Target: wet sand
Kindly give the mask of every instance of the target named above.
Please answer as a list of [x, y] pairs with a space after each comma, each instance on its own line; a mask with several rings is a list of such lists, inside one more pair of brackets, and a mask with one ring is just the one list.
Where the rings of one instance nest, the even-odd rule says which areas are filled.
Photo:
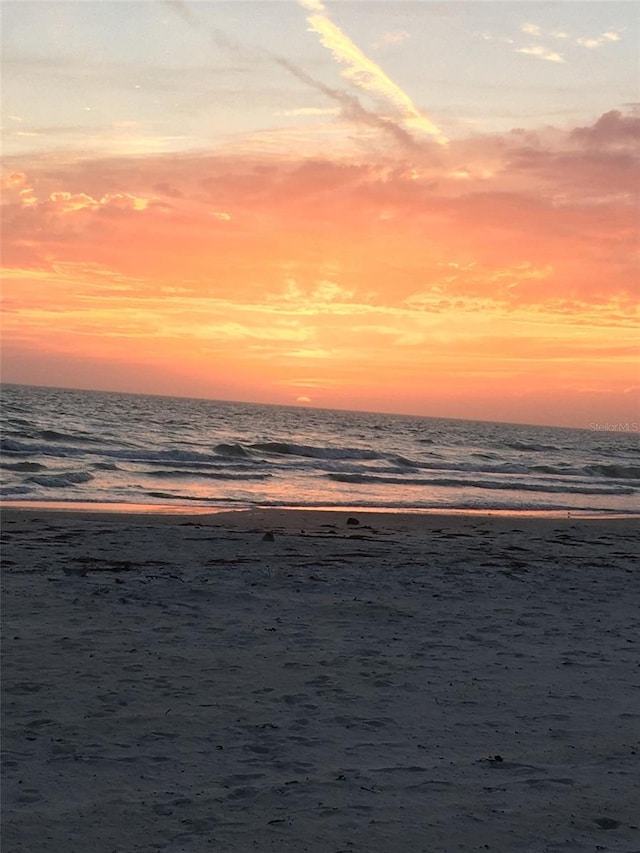
[[3, 509], [3, 851], [10, 853], [177, 853], [271, 851], [294, 853], [409, 853], [413, 851], [640, 851], [640, 748], [640, 613], [639, 530], [637, 520], [353, 513], [335, 512], [261, 511], [204, 515], [66, 512], [37, 509]]

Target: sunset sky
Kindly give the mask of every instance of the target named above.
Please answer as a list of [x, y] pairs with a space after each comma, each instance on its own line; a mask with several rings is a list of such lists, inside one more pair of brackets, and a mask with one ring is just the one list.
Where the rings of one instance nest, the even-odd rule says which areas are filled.
[[640, 379], [638, 366], [640, 79], [638, 6], [632, 2], [323, 2], [308, 0], [245, 2], [4, 0], [3, 19], [2, 367], [3, 381], [586, 427], [592, 422], [637, 422]]

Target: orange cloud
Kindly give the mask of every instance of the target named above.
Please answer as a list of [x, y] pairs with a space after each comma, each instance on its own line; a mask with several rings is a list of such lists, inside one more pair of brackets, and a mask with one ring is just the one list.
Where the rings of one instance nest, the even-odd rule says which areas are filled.
[[633, 193], [638, 167], [634, 125], [626, 116], [606, 114], [588, 128], [462, 140], [427, 156], [332, 160], [192, 154], [72, 164], [48, 162], [18, 163], [2, 209], [5, 269], [3, 335], [10, 379], [24, 378], [23, 371], [39, 359], [81, 377], [80, 358], [95, 362], [117, 388], [124, 354], [148, 378], [147, 391], [156, 387], [152, 376], [176, 376], [173, 391], [268, 400], [294, 400], [312, 389], [316, 404], [416, 410], [420, 401], [439, 401], [442, 413], [465, 415], [460, 400], [468, 400], [467, 416], [481, 417], [481, 399], [512, 402], [485, 412], [486, 417], [513, 415], [526, 387], [537, 402], [561, 399], [575, 414], [603, 394], [614, 395], [620, 414], [633, 405], [637, 371], [638, 246], [636, 201]]
[[29, 202], [29, 206], [36, 204], [41, 204], [60, 213], [67, 213], [85, 209], [94, 210], [109, 208], [124, 211], [138, 211], [145, 210], [153, 199], [137, 197], [128, 193], [107, 193], [100, 200], [84, 193], [72, 193], [64, 191], [51, 192], [49, 198], [41, 202], [36, 199]]
[[2, 178], [1, 185], [3, 189], [12, 189], [24, 187], [27, 181], [27, 178], [25, 174], [21, 172], [13, 172]]

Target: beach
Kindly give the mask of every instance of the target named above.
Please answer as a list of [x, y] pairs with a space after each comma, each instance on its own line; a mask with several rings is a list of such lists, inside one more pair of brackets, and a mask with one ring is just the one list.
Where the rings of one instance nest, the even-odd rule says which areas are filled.
[[7, 853], [177, 853], [271, 851], [294, 853], [433, 853], [437, 851], [640, 851], [640, 650], [639, 526], [634, 518], [537, 517], [524, 515], [265, 510], [200, 514], [67, 511], [39, 508], [2, 509], [3, 609], [3, 850]]

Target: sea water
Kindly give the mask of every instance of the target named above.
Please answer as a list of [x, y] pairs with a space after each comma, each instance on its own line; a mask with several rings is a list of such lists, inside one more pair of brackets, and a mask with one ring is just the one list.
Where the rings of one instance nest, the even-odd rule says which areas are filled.
[[584, 430], [385, 414], [381, 414], [13, 385], [4, 385], [1, 398], [2, 482], [2, 502], [76, 502], [202, 508], [316, 507], [424, 510], [537, 511], [604, 513], [634, 513], [640, 508], [640, 437], [634, 424]]

